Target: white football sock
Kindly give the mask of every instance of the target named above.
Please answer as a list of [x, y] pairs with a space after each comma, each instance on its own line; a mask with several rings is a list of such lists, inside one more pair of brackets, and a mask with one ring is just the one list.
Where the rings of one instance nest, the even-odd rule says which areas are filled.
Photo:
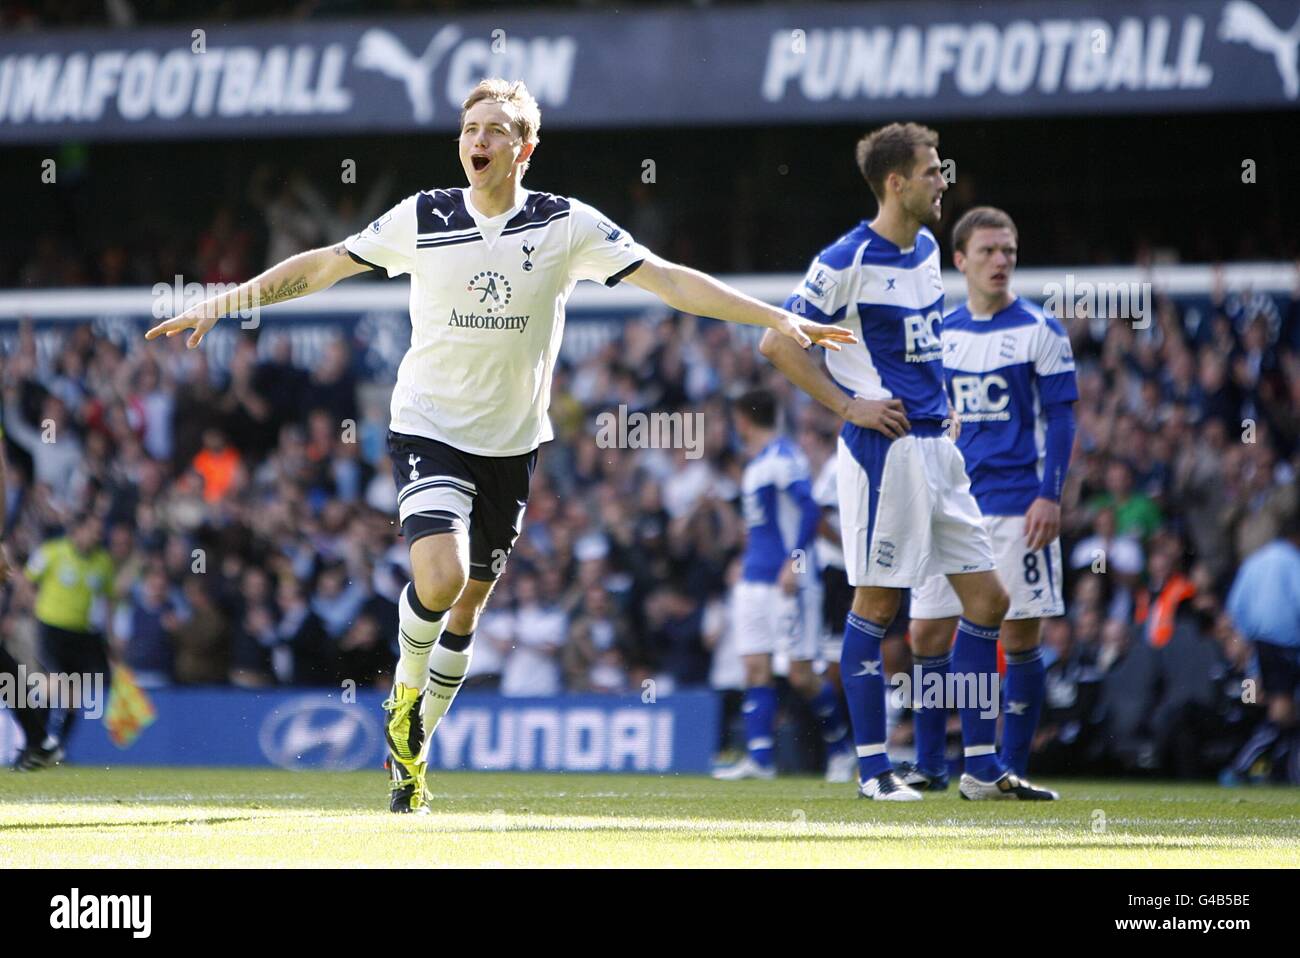
[[434, 732], [451, 705], [465, 678], [472, 657], [473, 645], [469, 645], [464, 651], [454, 651], [439, 643], [433, 649], [428, 661], [428, 681], [421, 707], [421, 715], [425, 738], [425, 745], [421, 759], [423, 761]]
[[435, 619], [428, 618], [429, 610], [417, 611], [411, 599], [419, 600], [414, 596], [412, 584], [407, 583], [399, 598], [399, 640], [400, 654], [395, 673], [395, 682], [411, 687], [422, 689], [425, 685], [430, 654], [443, 630], [445, 624], [446, 610], [433, 612]]

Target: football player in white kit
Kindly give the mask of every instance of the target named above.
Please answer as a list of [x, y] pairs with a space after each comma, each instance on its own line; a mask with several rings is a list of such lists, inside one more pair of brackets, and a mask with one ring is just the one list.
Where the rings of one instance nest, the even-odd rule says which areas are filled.
[[645, 249], [600, 212], [576, 200], [523, 189], [522, 179], [539, 141], [540, 110], [523, 83], [488, 78], [473, 88], [463, 105], [458, 143], [468, 188], [423, 190], [407, 198], [343, 243], [293, 256], [231, 292], [210, 299], [149, 330], [147, 339], [194, 329], [186, 344], [195, 348], [220, 317], [248, 305], [263, 306], [320, 291], [353, 274], [380, 269], [389, 277], [410, 274], [411, 344], [401, 363], [392, 396], [389, 444], [399, 492], [399, 517], [410, 551], [413, 580], [399, 596], [400, 654], [392, 695], [386, 703], [392, 811], [428, 811], [425, 777], [428, 741], [464, 681], [476, 622], [521, 528], [538, 447], [553, 436], [547, 415], [553, 369], [563, 333], [565, 303], [579, 279], [614, 285], [624, 279], [652, 293], [673, 309], [738, 323], [769, 327], [801, 347], [854, 342], [849, 331], [812, 322], [746, 296], [702, 273], [664, 261]]

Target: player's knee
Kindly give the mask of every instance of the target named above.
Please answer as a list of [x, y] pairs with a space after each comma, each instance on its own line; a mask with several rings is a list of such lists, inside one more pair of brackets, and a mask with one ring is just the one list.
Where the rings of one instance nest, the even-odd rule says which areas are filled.
[[871, 622], [885, 624], [892, 622], [901, 603], [901, 597], [896, 590], [860, 590], [855, 594], [852, 610], [855, 614]]
[[999, 621], [1004, 620], [1010, 609], [1011, 601], [1008, 593], [1005, 588], [1000, 588], [995, 597], [995, 605], [993, 611]]
[[466, 586], [467, 575], [457, 562], [434, 560], [413, 577], [413, 583], [418, 600], [425, 608], [434, 611], [450, 609], [457, 601]]
[[425, 608], [435, 611], [447, 610], [455, 604], [465, 589], [468, 578], [468, 570], [464, 558], [464, 549], [454, 536], [428, 536], [418, 540], [411, 549], [412, 579], [417, 598]]
[[989, 624], [1002, 622], [1010, 609], [1010, 597], [1004, 589], [1000, 589], [999, 591], [989, 596], [988, 601], [986, 620]]
[[463, 582], [458, 583], [444, 579], [434, 579], [430, 577], [418, 578], [413, 582], [416, 594], [422, 606], [431, 611], [441, 611], [449, 609], [455, 602], [463, 586]]
[[976, 608], [966, 611], [965, 615], [983, 625], [1001, 624], [1010, 608], [1010, 598], [1004, 587], [999, 583], [995, 583], [994, 587], [980, 596]]

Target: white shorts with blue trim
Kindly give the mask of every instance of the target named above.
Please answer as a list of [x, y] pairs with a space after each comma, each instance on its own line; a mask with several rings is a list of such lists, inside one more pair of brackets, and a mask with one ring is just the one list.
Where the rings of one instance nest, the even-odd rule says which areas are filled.
[[[1010, 607], [1006, 619], [1017, 620], [1056, 617], [1064, 614], [1061, 550], [1058, 538], [1043, 549], [1034, 552], [1027, 548], [1024, 534], [1025, 518], [1020, 516], [986, 516], [983, 521], [992, 541], [999, 577], [1010, 597]], [[910, 614], [913, 619], [938, 619], [959, 616], [962, 611], [961, 602], [945, 576], [934, 576], [912, 592]]]
[[774, 654], [781, 650], [793, 661], [815, 661], [820, 633], [820, 606], [813, 607], [811, 590], [805, 589], [793, 595], [786, 594], [778, 585], [758, 582], [739, 581], [733, 587], [731, 608], [735, 647], [739, 655]]
[[934, 575], [990, 571], [996, 567], [992, 547], [970, 487], [963, 457], [955, 444], [936, 427], [914, 431], [894, 441], [877, 431], [847, 425], [839, 440], [837, 466], [842, 539], [848, 580], [855, 587], [915, 588]]

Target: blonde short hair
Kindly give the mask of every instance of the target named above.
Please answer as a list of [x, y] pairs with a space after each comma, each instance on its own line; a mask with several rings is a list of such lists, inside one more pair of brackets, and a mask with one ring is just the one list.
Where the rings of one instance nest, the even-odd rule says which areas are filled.
[[462, 104], [460, 123], [463, 128], [466, 113], [476, 104], [482, 102], [496, 102], [505, 105], [513, 117], [513, 121], [524, 142], [536, 144], [539, 140], [541, 121], [539, 105], [522, 81], [511, 82], [501, 78], [485, 78], [474, 87]]

